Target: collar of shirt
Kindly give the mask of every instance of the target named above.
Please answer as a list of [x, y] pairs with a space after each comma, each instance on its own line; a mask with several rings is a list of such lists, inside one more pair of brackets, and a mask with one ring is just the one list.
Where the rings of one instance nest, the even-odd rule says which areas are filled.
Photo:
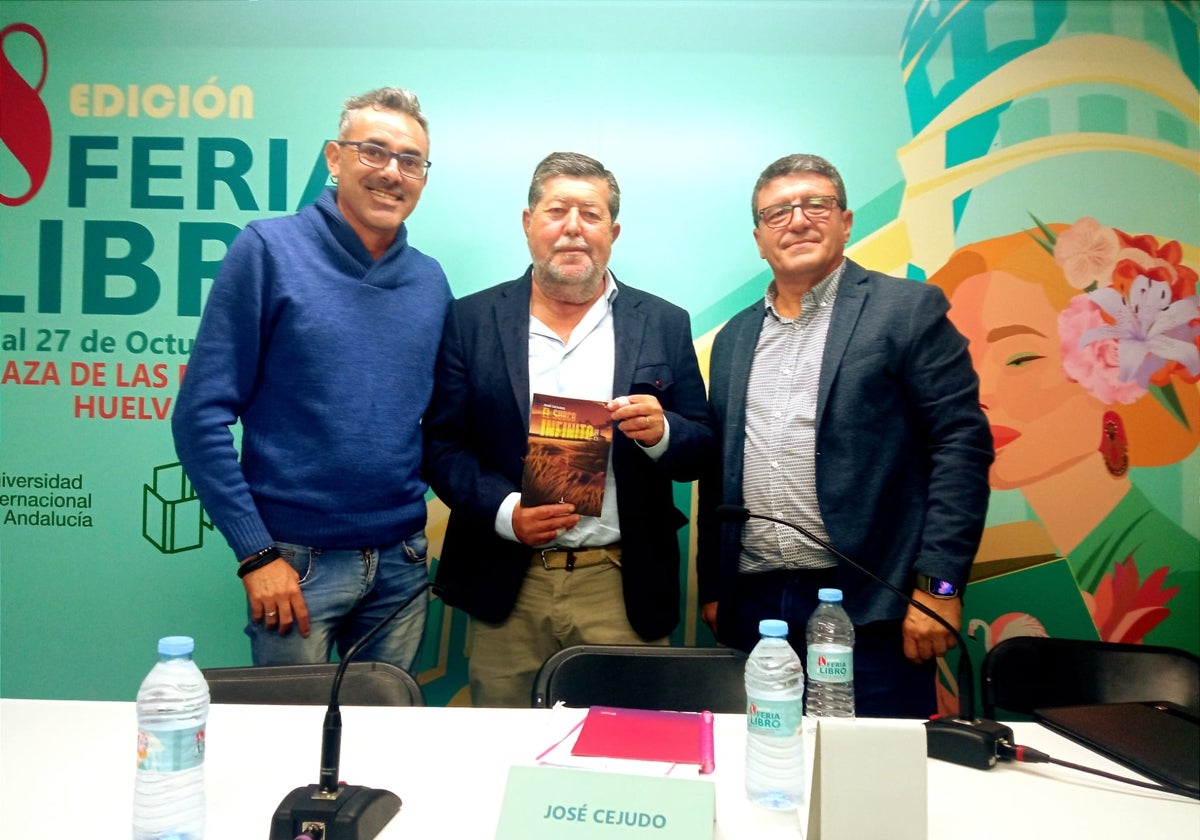
[[[806, 292], [802, 298], [803, 309], [805, 313], [811, 312], [815, 307], [832, 304], [836, 297], [841, 278], [845, 272], [846, 262], [844, 257], [837, 267], [828, 275]], [[779, 315], [774, 305], [777, 294], [777, 288], [773, 279], [765, 292], [765, 302], [766, 310], [772, 317], [781, 322], [788, 322], [796, 320]]]
[[[568, 353], [588, 338], [590, 334], [608, 318], [612, 304], [619, 291], [612, 273], [606, 270], [604, 290], [572, 331], [569, 341], [564, 344], [555, 332], [530, 313], [530, 335], [556, 342], [564, 348], [564, 352]], [[611, 318], [608, 322], [608, 327], [611, 331]], [[532, 389], [531, 393], [540, 391]]]

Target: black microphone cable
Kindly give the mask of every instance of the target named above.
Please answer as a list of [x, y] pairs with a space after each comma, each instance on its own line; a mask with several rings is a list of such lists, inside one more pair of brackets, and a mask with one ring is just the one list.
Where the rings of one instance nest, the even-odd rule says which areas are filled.
[[1184, 796], [1193, 799], [1200, 799], [1200, 793], [1176, 785], [1147, 782], [1122, 776], [1097, 769], [1055, 758], [1043, 752], [1027, 746], [1011, 744], [1001, 738], [997, 743], [997, 752], [1000, 759], [1023, 763], [1048, 763], [1095, 775], [1116, 781], [1157, 791]]
[[1010, 742], [1013, 733], [1011, 728], [995, 721], [974, 718], [973, 671], [963, 636], [939, 615], [841, 552], [800, 525], [767, 515], [753, 513], [743, 506], [722, 504], [715, 508], [717, 515], [727, 521], [746, 521], [751, 518], [772, 522], [794, 529], [858, 571], [871, 578], [948, 629], [960, 645], [959, 673], [960, 717], [956, 719], [935, 719], [925, 723], [930, 735], [929, 756], [980, 769], [989, 769], [998, 759], [1025, 763], [1050, 763], [1156, 791], [1200, 799], [1200, 793], [1175, 785], [1144, 782], [1054, 758], [1043, 752]]
[[332, 684], [330, 704], [337, 705], [340, 686], [347, 666], [356, 656], [359, 650], [363, 647], [387, 625], [408, 607], [422, 594], [430, 588], [430, 584], [427, 580], [389, 614], [349, 648], [344, 656], [342, 656]]
[[914, 607], [950, 632], [957, 644], [959, 655], [957, 676], [959, 696], [959, 719], [968, 722], [975, 721], [974, 670], [963, 636], [941, 616], [874, 572], [868, 569], [804, 527], [796, 523], [764, 514], [755, 513], [740, 505], [721, 504], [716, 507], [715, 512], [719, 518], [732, 522], [744, 522], [751, 518], [775, 523], [793, 529], [860, 573], [889, 590], [902, 601]]
[[326, 794], [335, 794], [339, 788], [338, 780], [340, 759], [341, 721], [339, 699], [340, 688], [347, 666], [353, 661], [359, 650], [418, 598], [430, 588], [427, 580], [421, 587], [414, 592], [347, 650], [346, 654], [342, 657], [332, 683], [330, 701], [324, 722], [321, 763], [319, 782], [321, 791]]

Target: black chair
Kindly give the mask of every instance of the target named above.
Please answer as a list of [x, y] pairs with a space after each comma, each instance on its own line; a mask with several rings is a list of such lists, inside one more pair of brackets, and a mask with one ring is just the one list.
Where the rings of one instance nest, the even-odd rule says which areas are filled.
[[546, 660], [536, 676], [532, 700], [533, 707], [551, 707], [560, 701], [573, 708], [598, 705], [628, 708], [744, 713], [746, 706], [744, 683], [745, 653], [728, 648], [625, 645], [580, 645], [562, 649]]
[[1193, 716], [1200, 716], [1200, 658], [1183, 650], [1167, 647], [1042, 637], [1014, 637], [1000, 642], [987, 653], [982, 663], [981, 683], [983, 716], [995, 720], [998, 707], [1028, 717], [1036, 708], [1152, 701], [1172, 702], [1188, 710]]
[[[323, 664], [211, 668], [202, 670], [209, 684], [211, 702], [235, 704], [328, 705], [337, 663]], [[390, 706], [425, 706], [422, 689], [412, 676], [396, 666], [379, 662], [350, 662], [346, 669], [339, 693], [339, 705]]]

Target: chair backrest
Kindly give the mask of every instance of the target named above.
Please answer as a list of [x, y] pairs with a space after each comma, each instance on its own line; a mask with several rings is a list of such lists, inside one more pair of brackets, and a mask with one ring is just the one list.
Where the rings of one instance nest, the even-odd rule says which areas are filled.
[[541, 667], [535, 680], [532, 702], [533, 707], [551, 707], [560, 701], [573, 708], [596, 705], [648, 709], [744, 713], [746, 700], [744, 681], [746, 654], [729, 648], [626, 645], [579, 645], [566, 648], [549, 657]]
[[982, 664], [981, 680], [983, 716], [994, 719], [998, 708], [1029, 716], [1034, 709], [1059, 706], [1155, 701], [1172, 701], [1200, 717], [1200, 658], [1183, 650], [1167, 647], [1039, 637], [1014, 637], [1000, 642], [987, 653]]
[[[334, 676], [338, 667], [337, 663], [320, 664], [210, 668], [203, 671], [209, 685], [212, 703], [297, 705], [328, 705]], [[350, 663], [346, 668], [339, 694], [339, 705], [394, 706], [425, 706], [423, 692], [413, 677], [402, 669], [387, 663], [366, 661]]]

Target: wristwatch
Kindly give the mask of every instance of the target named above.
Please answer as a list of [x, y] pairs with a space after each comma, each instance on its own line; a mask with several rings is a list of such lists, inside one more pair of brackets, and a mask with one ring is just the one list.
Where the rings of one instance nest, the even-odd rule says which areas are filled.
[[945, 580], [930, 577], [918, 571], [916, 575], [916, 587], [921, 591], [928, 593], [934, 598], [946, 600], [955, 598], [960, 596], [961, 592], [960, 588]]

